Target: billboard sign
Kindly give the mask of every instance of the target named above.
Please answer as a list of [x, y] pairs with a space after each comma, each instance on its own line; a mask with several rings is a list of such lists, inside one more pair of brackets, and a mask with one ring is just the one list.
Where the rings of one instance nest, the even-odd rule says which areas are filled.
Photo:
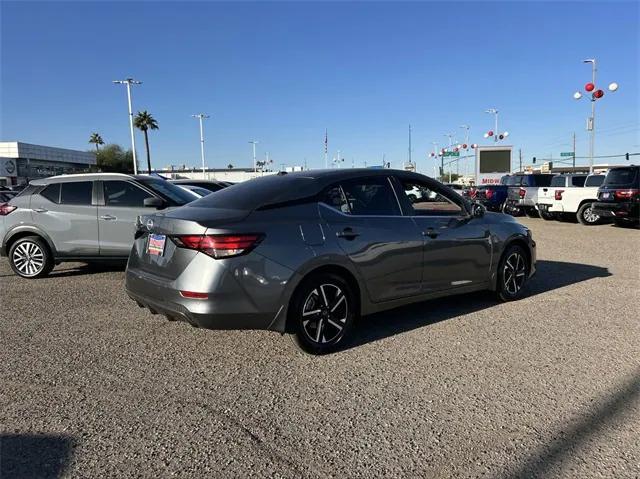
[[512, 146], [478, 146], [476, 149], [475, 166], [476, 174], [476, 186], [484, 185], [499, 184], [502, 177], [511, 173], [511, 162]]
[[16, 177], [18, 173], [17, 172], [17, 166], [16, 159], [12, 158], [0, 158], [0, 177]]

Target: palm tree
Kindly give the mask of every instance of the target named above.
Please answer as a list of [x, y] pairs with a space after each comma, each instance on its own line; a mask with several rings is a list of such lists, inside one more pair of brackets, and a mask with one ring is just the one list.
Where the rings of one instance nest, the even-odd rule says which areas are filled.
[[228, 169], [233, 169], [233, 165], [231, 164], [229, 164], [227, 165]]
[[134, 126], [144, 132], [147, 159], [148, 171], [151, 175], [151, 165], [149, 145], [148, 136], [148, 130], [156, 130], [159, 128], [156, 120], [145, 110], [141, 112], [138, 112], [134, 120]]
[[89, 143], [91, 143], [95, 144], [97, 154], [99, 151], [99, 145], [103, 145], [105, 143], [99, 133], [95, 132], [90, 135]]

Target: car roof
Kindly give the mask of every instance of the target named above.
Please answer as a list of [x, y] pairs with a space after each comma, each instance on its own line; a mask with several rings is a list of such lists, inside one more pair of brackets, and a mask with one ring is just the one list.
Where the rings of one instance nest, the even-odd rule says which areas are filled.
[[220, 185], [224, 183], [225, 182], [215, 180], [199, 179], [187, 179], [181, 178], [183, 179], [176, 179], [168, 180], [172, 183], [180, 185], [181, 184], [189, 185], [198, 184], [211, 184]]
[[32, 180], [30, 183], [34, 185], [46, 185], [56, 183], [78, 181], [92, 181], [104, 179], [113, 179], [117, 178], [126, 179], [136, 178], [132, 175], [117, 173], [83, 173], [79, 174], [59, 175], [40, 179]]

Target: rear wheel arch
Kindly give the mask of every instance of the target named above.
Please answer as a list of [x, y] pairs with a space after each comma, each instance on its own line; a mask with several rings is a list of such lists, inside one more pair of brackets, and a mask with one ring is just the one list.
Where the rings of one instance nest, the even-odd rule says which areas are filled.
[[[348, 269], [346, 267], [334, 264], [318, 266], [317, 267], [307, 272], [299, 281], [289, 298], [289, 304], [295, 298], [300, 289], [309, 278], [323, 274], [331, 274], [339, 276], [348, 284], [352, 291], [355, 298], [356, 314], [358, 317], [361, 313], [363, 300], [362, 295], [363, 293], [356, 278], [352, 272]], [[287, 305], [286, 332], [291, 332], [290, 304]]]
[[7, 256], [13, 244], [17, 241], [25, 237], [31, 236], [35, 236], [41, 238], [45, 243], [48, 246], [50, 254], [55, 258], [57, 254], [56, 248], [55, 247], [49, 236], [35, 228], [29, 228], [25, 229], [21, 229], [10, 234], [6, 240], [3, 246], [3, 251]]

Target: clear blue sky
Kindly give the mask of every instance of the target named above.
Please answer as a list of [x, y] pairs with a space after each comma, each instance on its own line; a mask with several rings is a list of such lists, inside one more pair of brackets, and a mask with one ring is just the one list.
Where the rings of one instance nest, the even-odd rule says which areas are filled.
[[[161, 127], [150, 134], [153, 167], [175, 164], [199, 164], [198, 122], [189, 115], [202, 111], [212, 115], [205, 125], [207, 157], [209, 166], [250, 166], [252, 138], [258, 140], [259, 158], [268, 150], [276, 163], [322, 165], [325, 127], [329, 130], [330, 157], [340, 148], [348, 164], [379, 163], [384, 153], [396, 168], [407, 158], [407, 128], [413, 126], [413, 156], [422, 172], [433, 173], [433, 160], [424, 159], [433, 142], [445, 143], [444, 133], [455, 132], [462, 138], [461, 124], [471, 125], [471, 142], [483, 143], [482, 133], [492, 127], [492, 117], [483, 111], [490, 107], [499, 108], [502, 126], [511, 133], [509, 143], [523, 150], [525, 162], [569, 150], [572, 131], [578, 134], [578, 155], [587, 155], [585, 124], [590, 102], [572, 100], [572, 93], [590, 79], [590, 67], [580, 62], [590, 56], [599, 59], [599, 87], [616, 80], [621, 88], [598, 103], [596, 155], [640, 151], [639, 124], [639, 6], [638, 2], [360, 3], [68, 2], [1, 2], [2, 121], [0, 139], [88, 150], [88, 134], [97, 130], [106, 141], [130, 146], [124, 87], [111, 84], [112, 80], [132, 76], [145, 82], [134, 90], [134, 109], [151, 111]], [[144, 158], [142, 136], [138, 133], [138, 153]]]

